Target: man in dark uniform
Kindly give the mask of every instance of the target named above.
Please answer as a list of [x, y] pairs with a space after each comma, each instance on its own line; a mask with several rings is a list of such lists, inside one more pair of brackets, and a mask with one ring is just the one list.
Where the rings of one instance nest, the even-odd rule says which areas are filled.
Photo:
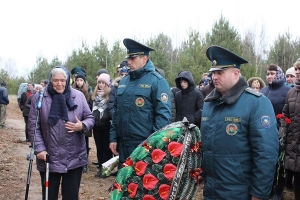
[[205, 199], [214, 199], [247, 200], [268, 199], [270, 192], [271, 192], [278, 152], [278, 134], [276, 121], [274, 111], [271, 103], [269, 99], [260, 93], [250, 88], [240, 73], [240, 65], [249, 62], [224, 48], [217, 46], [212, 46], [207, 49], [206, 54], [212, 65], [210, 70], [215, 88], [205, 99], [203, 108], [201, 124], [203, 158], [204, 196]]
[[112, 118], [112, 124], [110, 132], [110, 149], [115, 155], [119, 155], [119, 167], [130, 155], [134, 149], [154, 132], [169, 124], [171, 117], [171, 111], [170, 88], [168, 82], [160, 74], [155, 71], [155, 67], [149, 57], [150, 51], [155, 51], [155, 50], [126, 37], [123, 42], [127, 50], [128, 67], [130, 68], [129, 74], [122, 79], [119, 84], [117, 90], [116, 98], [114, 102], [114, 109], [115, 111]]

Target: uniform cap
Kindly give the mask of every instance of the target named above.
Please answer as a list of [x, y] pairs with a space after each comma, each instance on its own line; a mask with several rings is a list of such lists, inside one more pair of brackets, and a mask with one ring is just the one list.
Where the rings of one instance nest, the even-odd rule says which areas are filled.
[[75, 67], [71, 70], [71, 74], [74, 75], [78, 74], [80, 72], [84, 73], [86, 76], [86, 71], [81, 67]]
[[209, 70], [210, 72], [214, 71], [223, 70], [229, 68], [236, 68], [240, 69], [240, 65], [246, 63], [248, 63], [248, 61], [232, 52], [222, 47], [213, 45], [213, 46], [208, 47], [207, 51], [206, 49], [206, 54], [207, 58], [211, 61], [211, 69]]
[[124, 46], [127, 48], [127, 56], [124, 58], [132, 58], [141, 55], [145, 55], [149, 56], [150, 51], [155, 51], [155, 49], [151, 48], [140, 43], [134, 40], [127, 38], [126, 37], [123, 41]]

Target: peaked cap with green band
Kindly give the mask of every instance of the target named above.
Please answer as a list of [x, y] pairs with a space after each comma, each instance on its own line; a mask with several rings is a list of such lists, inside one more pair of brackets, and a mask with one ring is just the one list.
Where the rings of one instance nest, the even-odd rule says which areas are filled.
[[211, 69], [209, 70], [210, 72], [214, 71], [218, 71], [223, 70], [229, 68], [236, 68], [240, 69], [240, 65], [243, 64], [248, 63], [248, 61], [225, 48], [218, 46], [214, 45], [207, 48], [209, 49], [206, 50], [206, 54], [207, 58], [211, 61]]
[[150, 51], [155, 51], [155, 49], [151, 48], [140, 43], [134, 40], [127, 38], [126, 37], [123, 41], [124, 46], [127, 48], [127, 56], [124, 58], [130, 58], [135, 57], [141, 55], [145, 55], [149, 56]]

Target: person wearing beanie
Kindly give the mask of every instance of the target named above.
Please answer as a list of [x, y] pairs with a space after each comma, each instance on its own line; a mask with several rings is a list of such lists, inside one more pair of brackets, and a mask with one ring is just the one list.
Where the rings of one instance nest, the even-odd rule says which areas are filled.
[[104, 74], [109, 74], [107, 70], [105, 69], [101, 69], [97, 71], [96, 78], [98, 81], [98, 78], [101, 74], [106, 73]]
[[265, 84], [263, 80], [259, 77], [250, 77], [252, 78], [248, 79], [248, 82], [247, 80], [249, 87], [252, 87], [250, 88], [255, 89], [258, 93], [264, 86], [265, 88]]
[[[289, 86], [285, 85], [285, 77], [284, 73], [280, 67], [275, 64], [271, 64], [267, 67], [266, 76], [267, 86], [261, 89], [260, 92], [266, 96], [271, 102], [274, 110], [275, 117], [279, 114], [281, 114], [285, 103], [287, 93], [292, 88]], [[282, 199], [284, 187], [285, 185], [285, 177], [283, 165], [282, 163], [277, 163], [276, 168], [277, 169], [279, 168], [279, 172], [278, 170], [275, 171], [274, 178], [273, 188], [271, 196], [273, 195], [273, 199]], [[280, 125], [280, 121], [277, 121], [277, 128], [279, 129]]]
[[99, 165], [99, 171], [94, 176], [100, 178], [104, 178], [107, 176], [102, 173], [102, 164], [112, 158], [112, 154], [109, 148], [109, 141], [110, 123], [111, 117], [108, 106], [109, 104], [109, 97], [111, 88], [110, 87], [110, 76], [105, 73], [101, 73], [97, 80], [97, 85], [92, 96], [93, 103], [92, 110], [93, 115], [95, 119], [95, 124], [93, 128], [93, 132], [94, 138], [97, 154], [97, 161]]
[[201, 90], [202, 91], [205, 85], [206, 79], [202, 78], [199, 82], [197, 89]]
[[119, 74], [120, 70], [124, 67], [128, 68], [129, 70], [128, 65], [128, 64], [127, 60], [124, 60], [117, 66], [116, 71], [117, 69], [117, 74]]
[[[282, 112], [285, 118], [291, 119], [291, 123], [285, 129], [287, 130], [285, 139], [284, 156], [284, 167], [287, 173], [287, 178], [286, 187], [294, 191], [294, 198], [291, 197], [291, 199], [300, 200], [300, 150], [299, 152], [300, 146], [299, 140], [300, 136], [300, 106], [299, 108], [300, 102], [299, 96], [300, 94], [300, 60], [295, 62], [293, 66], [295, 70], [296, 80], [294, 87], [287, 93], [286, 102]], [[292, 185], [292, 178], [294, 182]]]
[[[90, 91], [88, 83], [86, 81], [86, 74], [82, 72], [78, 72], [75, 77], [75, 80], [73, 84], [72, 83], [72, 88], [73, 88], [80, 91], [84, 94], [86, 100], [89, 106], [90, 110], [92, 110], [92, 99], [91, 101], [92, 92]], [[85, 138], [87, 154], [88, 158], [89, 156], [89, 152], [91, 148], [89, 146], [89, 137], [93, 136], [92, 135], [92, 130], [85, 132]], [[87, 165], [83, 167], [83, 173], [86, 173], [88, 170]]]
[[9, 103], [8, 92], [7, 88], [6, 87], [6, 82], [4, 81], [1, 82], [0, 93], [0, 128], [5, 129], [7, 129], [6, 122], [5, 124], [6, 120], [6, 108]]
[[122, 76], [126, 76], [128, 74], [129, 70], [127, 67], [122, 67], [119, 71], [118, 75], [124, 77]]
[[294, 87], [294, 85], [296, 81], [296, 75], [294, 67], [289, 68], [286, 72], [286, 85], [288, 85], [292, 87]]

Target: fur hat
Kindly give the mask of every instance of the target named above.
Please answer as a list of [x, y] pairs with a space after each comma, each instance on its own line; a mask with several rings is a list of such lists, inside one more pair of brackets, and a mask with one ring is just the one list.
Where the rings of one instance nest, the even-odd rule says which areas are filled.
[[86, 77], [84, 73], [80, 72], [76, 75], [75, 80], [76, 82], [77, 78], [81, 78], [85, 81], [83, 82], [86, 82]]
[[295, 71], [294, 67], [292, 67], [288, 69], [287, 68], [286, 75], [288, 75], [288, 74], [293, 76], [296, 77]]
[[109, 87], [111, 85], [110, 78], [110, 76], [108, 74], [104, 73], [100, 74], [100, 75], [97, 80], [97, 82], [102, 81], [104, 81]]
[[146, 140], [135, 149], [123, 165], [124, 167], [119, 169], [110, 198], [115, 200], [126, 199], [135, 199], [139, 200], [144, 199], [193, 199], [199, 186], [198, 179], [202, 172], [201, 165], [201, 138], [200, 131], [197, 126], [188, 123], [186, 118], [182, 121], [173, 123], [150, 135], [147, 140]]
[[247, 80], [249, 87], [251, 87], [251, 86], [254, 81], [257, 82], [258, 81], [260, 85], [260, 89], [263, 89], [261, 88], [265, 87], [265, 82], [263, 81], [264, 80], [259, 77], [251, 77], [251, 78]]

